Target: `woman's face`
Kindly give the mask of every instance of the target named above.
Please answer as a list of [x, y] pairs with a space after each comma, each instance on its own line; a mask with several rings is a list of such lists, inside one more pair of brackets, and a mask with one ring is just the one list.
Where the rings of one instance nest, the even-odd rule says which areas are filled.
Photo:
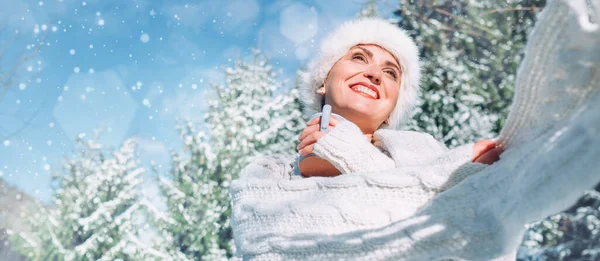
[[373, 133], [388, 117], [394, 109], [398, 98], [401, 79], [401, 69], [395, 58], [386, 50], [376, 45], [358, 45], [351, 48], [331, 69], [325, 82], [325, 103], [332, 106], [332, 112], [336, 113], [355, 123], [365, 133]]

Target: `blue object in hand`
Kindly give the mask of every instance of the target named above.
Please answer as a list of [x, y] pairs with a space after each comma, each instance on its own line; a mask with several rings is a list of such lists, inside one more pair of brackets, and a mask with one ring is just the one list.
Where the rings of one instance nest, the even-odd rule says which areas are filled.
[[329, 122], [330, 122], [331, 110], [331, 106], [327, 104], [326, 103], [323, 107], [322, 112], [320, 123], [320, 131], [326, 133], [328, 132]]

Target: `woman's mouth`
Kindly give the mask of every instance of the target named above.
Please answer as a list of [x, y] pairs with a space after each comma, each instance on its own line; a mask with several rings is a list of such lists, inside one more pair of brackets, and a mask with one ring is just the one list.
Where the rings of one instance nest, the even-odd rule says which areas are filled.
[[372, 99], [378, 99], [379, 97], [378, 93], [372, 89], [368, 87], [361, 84], [356, 84], [351, 87], [351, 88], [353, 91], [365, 97]]

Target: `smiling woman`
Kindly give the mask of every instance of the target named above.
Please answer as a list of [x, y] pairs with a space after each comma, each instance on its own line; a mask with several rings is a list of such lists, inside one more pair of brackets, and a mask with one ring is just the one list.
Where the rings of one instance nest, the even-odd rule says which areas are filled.
[[[383, 169], [394, 168], [389, 148], [384, 148], [389, 141], [383, 141], [381, 134], [384, 129], [397, 130], [416, 104], [419, 90], [420, 71], [418, 49], [412, 39], [401, 29], [383, 20], [371, 18], [348, 22], [324, 40], [319, 53], [309, 66], [309, 70], [303, 78], [304, 101], [308, 109], [308, 113], [318, 111], [325, 103], [331, 106], [332, 112], [348, 120], [341, 123], [334, 115], [330, 122], [333, 132], [325, 137], [325, 133], [319, 131], [319, 117], [312, 119], [299, 137], [300, 143], [297, 148], [300, 155], [297, 172], [304, 176], [334, 176], [343, 173], [355, 173], [362, 170], [375, 170], [370, 165]], [[496, 161], [502, 150], [496, 147], [495, 142], [487, 140], [465, 146], [471, 148], [471, 158], [476, 162], [490, 164]], [[446, 148], [426, 134], [418, 133], [418, 143], [426, 144], [433, 143]], [[407, 132], [391, 132], [395, 139], [401, 139]], [[347, 164], [356, 164], [361, 161], [365, 167], [348, 168]], [[342, 156], [349, 152], [353, 156]], [[315, 153], [321, 157], [312, 157]], [[414, 145], [420, 148], [424, 145]]]
[[[347, 83], [365, 82], [372, 87], [378, 85], [377, 89], [381, 89], [382, 85], [393, 86], [400, 94], [392, 100], [386, 100], [396, 105], [389, 108], [392, 112], [388, 114], [389, 122], [385, 125], [374, 128], [385, 128], [398, 129], [403, 119], [405, 119], [415, 106], [419, 92], [419, 83], [421, 75], [418, 49], [413, 40], [401, 29], [381, 19], [375, 19], [371, 18], [347, 22], [327, 37], [322, 43], [318, 55], [310, 62], [308, 72], [303, 75], [302, 93], [308, 114], [320, 111], [324, 103], [332, 100], [323, 100], [323, 96], [318, 90], [325, 85], [325, 92], [329, 92], [334, 88], [338, 88], [339, 80], [345, 76], [340, 73], [344, 73], [346, 77], [355, 77], [351, 79], [341, 79]], [[332, 104], [334, 113], [337, 109]], [[340, 100], [345, 97], [340, 97], [335, 100]]]

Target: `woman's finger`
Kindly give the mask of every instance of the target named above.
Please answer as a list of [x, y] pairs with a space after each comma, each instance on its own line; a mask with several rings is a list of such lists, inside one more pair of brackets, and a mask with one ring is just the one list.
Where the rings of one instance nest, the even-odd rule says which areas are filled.
[[309, 135], [303, 139], [297, 147], [298, 152], [307, 146], [313, 144], [320, 138], [326, 134], [323, 133], [318, 131]]
[[[315, 131], [319, 131], [320, 129], [320, 117], [317, 117], [307, 122], [308, 127], [306, 127], [300, 135], [299, 134], [298, 140], [302, 141], [307, 135], [309, 135]], [[340, 121], [340, 120], [336, 118], [332, 114], [329, 125], [331, 127], [335, 127]], [[331, 128], [328, 129], [331, 131]]]
[[494, 163], [500, 159], [500, 155], [502, 154], [504, 150], [500, 147], [496, 147], [486, 152], [476, 159], [475, 160], [474, 162], [477, 162], [490, 165]]
[[496, 143], [494, 141], [490, 140], [481, 140], [474, 144], [472, 156], [472, 161], [474, 161], [488, 151], [493, 149], [496, 147]]
[[311, 144], [298, 151], [301, 156], [305, 156], [313, 152], [314, 144]]
[[320, 115], [319, 117], [316, 117], [308, 121], [307, 124], [309, 126], [319, 123], [320, 119]]
[[315, 132], [315, 131], [319, 131], [320, 127], [319, 125], [313, 125], [305, 128], [300, 135], [299, 134], [298, 140], [301, 141], [307, 137], [305, 136], [307, 136]]
[[[335, 127], [340, 121], [338, 118], [333, 115], [330, 116], [329, 126]], [[308, 127], [309, 126], [314, 125], [319, 125], [320, 123], [321, 117], [316, 117], [311, 120], [307, 122]]]

